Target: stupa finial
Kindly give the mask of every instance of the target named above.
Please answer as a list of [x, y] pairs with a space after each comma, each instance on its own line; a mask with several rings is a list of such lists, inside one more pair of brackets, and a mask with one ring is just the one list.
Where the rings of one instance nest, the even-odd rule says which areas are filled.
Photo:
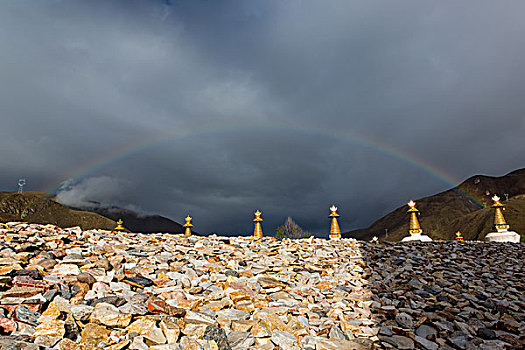
[[493, 202], [494, 202], [492, 206], [495, 210], [494, 219], [494, 225], [496, 232], [491, 232], [486, 235], [485, 238], [486, 241], [495, 242], [512, 242], [519, 243], [521, 239], [521, 235], [513, 231], [509, 231], [510, 226], [507, 223], [503, 215], [504, 205], [500, 201], [500, 197], [495, 194], [492, 198]]
[[493, 202], [494, 202], [492, 206], [495, 210], [494, 221], [494, 226], [498, 232], [503, 232], [508, 230], [510, 226], [507, 224], [503, 215], [504, 206], [500, 201], [500, 197], [496, 195], [495, 194], [492, 198]]
[[187, 237], [191, 236], [191, 229], [193, 226], [192, 222], [192, 218], [188, 215], [185, 219], [185, 223], [183, 226], [185, 229], [185, 233], [184, 233]]
[[333, 204], [330, 208], [330, 213], [329, 218], [331, 218], [331, 224], [330, 231], [329, 235], [330, 239], [339, 239], [341, 238], [341, 234], [337, 219], [340, 216], [337, 211], [339, 209], [334, 205]]
[[413, 241], [417, 241], [428, 242], [433, 240], [427, 235], [422, 235], [423, 230], [421, 228], [418, 220], [417, 215], [419, 211], [416, 207], [416, 203], [412, 200], [407, 203], [409, 208], [408, 213], [410, 214], [409, 231], [409, 235], [405, 237], [400, 241], [404, 242]]
[[255, 224], [254, 232], [253, 237], [255, 239], [261, 239], [263, 236], [262, 225], [260, 224], [264, 221], [263, 220], [261, 217], [262, 213], [258, 210], [254, 213], [255, 215], [255, 217], [253, 221]]
[[117, 226], [114, 228], [113, 232], [121, 232], [126, 231], [126, 229], [123, 225], [123, 222], [120, 218], [117, 222]]
[[417, 214], [419, 211], [416, 207], [416, 203], [412, 200], [411, 199], [408, 203], [409, 209], [408, 211], [410, 214], [409, 232], [411, 235], [414, 234], [420, 234], [423, 232], [420, 226], [419, 222], [417, 218]]

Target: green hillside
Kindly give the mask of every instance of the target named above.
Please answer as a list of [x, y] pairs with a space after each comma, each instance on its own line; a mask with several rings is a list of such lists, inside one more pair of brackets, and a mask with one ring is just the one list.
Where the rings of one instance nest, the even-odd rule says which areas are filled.
[[[496, 194], [503, 198], [502, 203], [507, 207], [503, 214], [513, 230], [521, 234], [523, 240], [525, 240], [525, 169], [520, 169], [501, 177], [473, 176], [455, 188], [435, 195], [415, 200], [420, 211], [419, 220], [424, 233], [434, 239], [443, 239], [450, 240], [455, 238], [455, 232], [461, 231], [465, 239], [474, 240], [483, 240], [485, 235], [493, 230], [493, 211], [490, 207], [492, 202], [491, 197]], [[407, 212], [408, 207], [403, 205], [375, 222], [368, 228], [355, 230], [344, 233], [343, 237], [353, 237], [359, 239], [368, 240], [375, 236], [391, 241], [399, 240], [408, 234], [409, 216]], [[504, 193], [509, 194], [509, 202], [505, 201]], [[388, 237], [385, 237], [385, 229], [388, 229]]]

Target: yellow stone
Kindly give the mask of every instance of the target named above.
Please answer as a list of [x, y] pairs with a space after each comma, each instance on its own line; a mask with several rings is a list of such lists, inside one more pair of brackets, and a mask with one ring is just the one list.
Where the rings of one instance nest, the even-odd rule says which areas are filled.
[[130, 343], [130, 341], [128, 340], [123, 340], [118, 343], [113, 345], [106, 349], [109, 350], [121, 350], [127, 347]]
[[194, 308], [190, 307], [194, 305], [194, 302], [191, 302], [185, 299], [177, 299], [177, 307], [178, 307], [186, 309], [192, 309]]
[[257, 322], [253, 320], [239, 320], [237, 321], [233, 321], [231, 327], [232, 331], [245, 332], [249, 332], [252, 328]]
[[360, 331], [361, 330], [361, 326], [353, 324], [349, 322], [347, 322], [341, 321], [341, 327], [343, 330], [347, 330], [353, 333], [354, 334]]
[[56, 302], [52, 301], [47, 308], [38, 319], [38, 322], [41, 323], [58, 319], [60, 316], [60, 311], [58, 306]]
[[81, 336], [81, 342], [88, 345], [92, 345], [96, 346], [101, 342], [106, 340], [111, 332], [104, 327], [94, 323], [88, 323], [82, 331]]
[[269, 337], [271, 336], [271, 332], [265, 327], [258, 323], [255, 323], [251, 329], [250, 330], [251, 334], [252, 333], [255, 338], [262, 338]]
[[48, 336], [63, 337], [65, 333], [65, 322], [60, 320], [49, 320], [44, 323], [38, 325], [35, 330], [34, 337], [42, 336], [46, 335]]
[[290, 315], [287, 316], [288, 320], [287, 326], [294, 332], [301, 330], [305, 328], [303, 324], [296, 318]]
[[143, 335], [144, 339], [145, 339], [147, 344], [151, 344], [155, 345], [164, 344], [166, 343], [166, 339], [163, 332], [160, 328], [156, 328], [154, 329], [149, 331]]
[[258, 320], [260, 324], [264, 327], [269, 331], [272, 332], [276, 329], [287, 332], [292, 333], [289, 327], [275, 314], [263, 313], [262, 312], [254, 314], [254, 319]]
[[210, 340], [208, 341], [209, 349], [212, 350], [219, 350], [219, 348], [217, 344], [214, 340]]
[[199, 299], [197, 300], [196, 300], [189, 302], [189, 307], [187, 307], [191, 310], [196, 311], [200, 305], [201, 305], [203, 301]]
[[316, 350], [335, 350], [342, 349], [361, 350], [365, 350], [370, 348], [368, 347], [356, 342], [338, 339], [322, 339], [316, 343]]
[[269, 338], [256, 338], [255, 340], [256, 348], [260, 350], [272, 350], [276, 349], [276, 348], [271, 341], [271, 339]]
[[79, 296], [81, 295], [74, 297], [70, 300], [70, 301], [72, 305], [78, 305], [82, 304], [84, 300], [83, 296]]
[[168, 344], [176, 344], [180, 334], [180, 326], [176, 323], [168, 319], [165, 319], [161, 321], [159, 325], [164, 334], [165, 337]]
[[250, 302], [245, 302], [243, 301], [239, 303], [236, 306], [237, 309], [251, 313], [254, 311], [255, 311], [255, 306]]
[[180, 348], [183, 350], [198, 350], [202, 349], [201, 345], [199, 345], [199, 343], [192, 339], [188, 337], [184, 337], [181, 339]]
[[116, 327], [123, 328], [129, 325], [131, 321], [132, 315], [130, 314], [124, 314], [119, 312], [118, 308], [113, 305], [106, 303], [98, 303], [95, 307], [90, 317], [90, 322], [97, 323], [110, 327]]
[[150, 317], [144, 316], [145, 317], [141, 317], [134, 322], [129, 325], [126, 329], [129, 333], [133, 333], [131, 332], [137, 333], [141, 335], [145, 334], [152, 330], [156, 327], [156, 321]]
[[331, 286], [331, 284], [325, 281], [321, 281], [323, 282], [318, 283], [316, 287], [318, 289], [323, 289], [330, 288]]
[[213, 301], [204, 305], [201, 307], [210, 309], [214, 311], [218, 311], [228, 306], [232, 306], [232, 302], [228, 300], [222, 300], [220, 301]]
[[267, 301], [259, 300], [260, 301], [255, 301], [254, 303], [254, 307], [258, 309], [261, 309], [265, 307], [268, 307], [269, 303]]
[[229, 283], [234, 282], [238, 280], [236, 277], [230, 275], [230, 276], [227, 277], [227, 282]]
[[85, 346], [81, 344], [77, 344], [77, 343], [69, 339], [65, 338], [66, 339], [62, 339], [59, 344], [59, 349], [62, 350], [85, 350], [86, 348]]
[[9, 273], [10, 272], [15, 269], [15, 266], [19, 266], [20, 268], [18, 269], [21, 269], [20, 265], [16, 264], [18, 265], [12, 265], [4, 266], [0, 267], [0, 275], [4, 275]]
[[235, 303], [237, 303], [240, 301], [246, 300], [250, 300], [251, 298], [250, 294], [244, 292], [238, 291], [234, 291], [229, 294], [230, 299]]
[[183, 332], [185, 335], [200, 339], [204, 336], [204, 333], [208, 325], [206, 324], [198, 324], [188, 323], [184, 329]]
[[249, 278], [254, 277], [254, 275], [250, 270], [247, 270], [239, 272], [239, 276], [241, 277], [245, 277]]
[[306, 336], [310, 335], [309, 331], [305, 328], [298, 330], [292, 333], [292, 335], [299, 339], [300, 339]]
[[[186, 263], [183, 261], [175, 261], [170, 263], [170, 267], [172, 267], [176, 268], [184, 266]], [[176, 258], [181, 259], [184, 257], [181, 255], [177, 255], [173, 257]]]

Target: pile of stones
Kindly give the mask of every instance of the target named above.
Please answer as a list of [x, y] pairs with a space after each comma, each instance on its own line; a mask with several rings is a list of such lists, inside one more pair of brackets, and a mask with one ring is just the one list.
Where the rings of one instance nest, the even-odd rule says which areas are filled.
[[200, 350], [248, 349], [319, 350], [342, 349], [490, 349], [522, 348], [525, 343], [525, 274], [523, 266], [523, 244], [438, 242], [402, 244], [377, 244], [346, 239], [335, 241], [316, 238], [278, 241], [270, 237], [255, 241], [248, 237], [203, 237], [166, 234], [113, 233], [101, 230], [83, 231], [79, 228], [62, 229], [55, 226], [8, 222], [0, 232], [0, 349], [190, 349]]
[[525, 289], [524, 244], [508, 243], [460, 242], [433, 242], [429, 243], [367, 245], [363, 247], [367, 252], [367, 265], [373, 274], [368, 278], [374, 302], [371, 306], [376, 322], [382, 326], [378, 334], [382, 347], [398, 349], [525, 349]]

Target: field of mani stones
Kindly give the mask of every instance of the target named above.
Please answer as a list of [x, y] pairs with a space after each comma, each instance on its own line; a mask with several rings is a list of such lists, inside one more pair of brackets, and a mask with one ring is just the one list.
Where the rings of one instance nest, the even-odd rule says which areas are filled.
[[207, 349], [294, 349], [315, 350], [350, 349], [523, 349], [525, 342], [525, 272], [523, 264], [524, 243], [447, 242], [375, 243], [349, 239], [329, 240], [315, 238], [280, 241], [266, 236], [256, 241], [251, 237], [205, 237], [165, 234], [115, 233], [99, 230], [83, 231], [79, 228], [61, 229], [55, 226], [7, 222], [0, 231], [0, 349]]

